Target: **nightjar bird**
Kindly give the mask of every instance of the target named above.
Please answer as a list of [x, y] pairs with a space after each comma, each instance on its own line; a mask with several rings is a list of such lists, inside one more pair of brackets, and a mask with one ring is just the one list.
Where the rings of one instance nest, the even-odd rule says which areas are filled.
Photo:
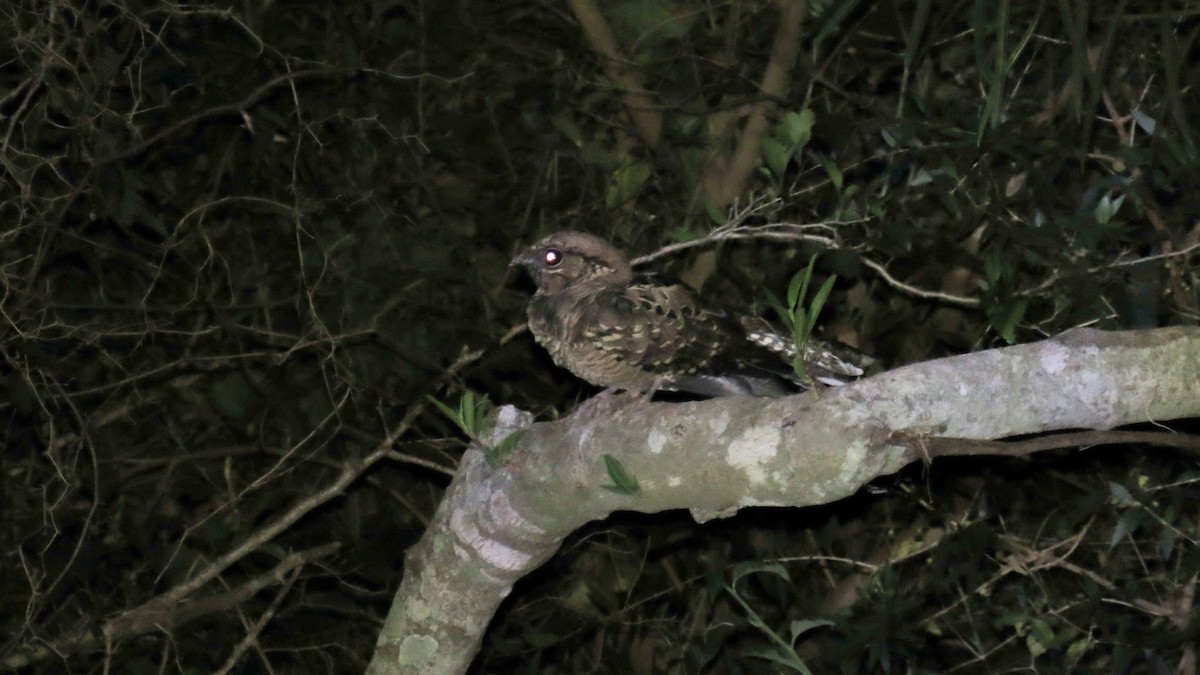
[[[549, 236], [518, 254], [510, 264], [525, 267], [538, 287], [528, 306], [528, 325], [535, 339], [549, 352], [554, 362], [591, 384], [643, 393], [665, 390], [685, 392], [707, 397], [736, 395], [773, 396], [796, 391], [784, 378], [796, 353], [792, 341], [746, 320], [703, 304], [689, 286], [653, 275], [635, 274], [624, 253], [603, 239], [583, 232], [564, 231]], [[805, 361], [824, 372], [844, 378], [861, 375], [863, 369], [823, 349], [806, 349]]]

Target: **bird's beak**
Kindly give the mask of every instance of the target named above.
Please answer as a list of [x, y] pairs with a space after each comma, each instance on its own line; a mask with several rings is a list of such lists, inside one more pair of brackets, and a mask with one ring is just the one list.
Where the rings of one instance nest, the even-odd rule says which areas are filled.
[[506, 284], [511, 283], [514, 275], [514, 268], [522, 268], [523, 272], [518, 272], [515, 276], [519, 278], [523, 276], [532, 279], [536, 283], [536, 263], [535, 252], [531, 247], [520, 252], [511, 259], [508, 264], [507, 273], [505, 276]]
[[530, 271], [536, 264], [535, 251], [532, 249], [526, 249], [515, 256], [511, 259], [508, 265], [509, 268], [516, 267], [523, 267]]

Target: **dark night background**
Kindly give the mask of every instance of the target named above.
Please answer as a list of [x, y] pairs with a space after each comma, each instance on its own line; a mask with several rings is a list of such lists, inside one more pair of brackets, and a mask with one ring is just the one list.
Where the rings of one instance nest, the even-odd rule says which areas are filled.
[[[558, 368], [519, 326], [532, 285], [506, 267], [516, 248], [559, 228], [590, 230], [640, 255], [691, 241], [644, 266], [682, 278], [713, 300], [768, 316], [765, 288], [779, 294], [815, 252], [819, 280], [838, 275], [819, 330], [896, 365], [1049, 336], [1079, 325], [1116, 329], [1197, 323], [1200, 298], [1194, 266], [1200, 241], [1200, 12], [1190, 2], [1046, 2], [630, 1], [591, 3], [445, 1], [164, 3], [13, 0], [0, 8], [0, 449], [0, 664], [39, 673], [361, 672], [401, 575], [403, 555], [434, 510], [466, 440], [426, 397], [457, 406], [466, 390], [552, 418], [595, 392]], [[522, 582], [496, 618], [474, 667], [478, 673], [777, 673], [760, 655], [804, 620], [829, 620], [795, 642], [810, 668], [819, 673], [1194, 672], [1200, 475], [1184, 453], [1129, 447], [1015, 460], [952, 460], [908, 469], [873, 492], [819, 508], [754, 510], [700, 527], [685, 513], [621, 515], [579, 531], [541, 571]], [[118, 639], [106, 650], [101, 625], [183, 582], [230, 551], [241, 551], [192, 597], [217, 599], [212, 607]], [[256, 547], [237, 548], [369, 452], [409, 415], [395, 452]], [[792, 64], [777, 61], [784, 14], [803, 10]], [[736, 585], [744, 606], [722, 588], [744, 564], [763, 566]], [[747, 238], [701, 242], [723, 226]], [[607, 33], [621, 60], [601, 57]]]

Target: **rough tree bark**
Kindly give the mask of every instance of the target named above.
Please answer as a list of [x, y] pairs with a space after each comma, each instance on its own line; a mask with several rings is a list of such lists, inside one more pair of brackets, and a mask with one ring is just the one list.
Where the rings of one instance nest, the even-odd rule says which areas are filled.
[[[1200, 415], [1200, 328], [1178, 327], [1113, 333], [1081, 328], [1044, 341], [915, 364], [839, 388], [777, 399], [728, 398], [691, 403], [637, 403], [618, 397], [590, 405], [559, 421], [531, 425], [529, 416], [512, 408], [501, 409], [493, 441], [521, 427], [526, 429], [515, 451], [499, 466], [491, 466], [477, 448], [468, 451], [431, 525], [407, 556], [404, 578], [382, 630], [370, 674], [465, 672], [496, 609], [516, 581], [550, 558], [570, 531], [619, 509], [650, 512], [687, 507], [700, 520], [731, 515], [744, 506], [820, 505], [850, 495], [870, 480], [894, 472], [913, 461], [942, 454], [997, 454], [1005, 445], [977, 441], [1066, 429], [1103, 429], [1148, 420], [1160, 421]], [[641, 485], [637, 495], [621, 495], [602, 488], [610, 482], [601, 456], [613, 454]], [[1163, 442], [1197, 448], [1196, 438], [1166, 436]], [[1011, 454], [1025, 454], [1042, 446], [1013, 444]]]

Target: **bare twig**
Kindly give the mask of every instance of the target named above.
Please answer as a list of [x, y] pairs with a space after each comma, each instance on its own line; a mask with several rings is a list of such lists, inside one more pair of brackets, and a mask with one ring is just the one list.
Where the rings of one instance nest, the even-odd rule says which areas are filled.
[[[287, 573], [287, 577], [282, 588], [276, 594], [270, 605], [253, 624], [247, 627], [247, 634], [232, 651], [221, 668], [217, 671], [215, 675], [224, 675], [232, 671], [240, 661], [249, 647], [257, 643], [258, 636], [275, 615], [300, 573], [300, 567], [296, 566]], [[272, 572], [279, 572], [278, 567]]]
[[918, 298], [937, 301], [965, 308], [978, 308], [981, 304], [979, 298], [964, 297], [937, 291], [922, 289], [902, 282], [891, 275], [884, 266], [864, 256], [859, 259], [868, 267], [877, 273], [887, 284], [900, 291]]
[[706, 235], [695, 240], [667, 245], [652, 253], [635, 258], [630, 262], [634, 265], [641, 265], [681, 251], [722, 241], [745, 240], [768, 240], [815, 244], [825, 248], [839, 248], [840, 244], [834, 226], [862, 221], [831, 221], [811, 224], [775, 223], [753, 226], [736, 224], [719, 227]]
[[[1071, 432], [1044, 436], [1021, 441], [1001, 441], [955, 438], [937, 437], [924, 438], [923, 442], [927, 443], [932, 457], [939, 457], [990, 454], [1017, 457], [1047, 450], [1086, 446], [1140, 443], [1200, 452], [1200, 436], [1169, 432], [1119, 431], [1091, 431]], [[914, 445], [913, 454], [918, 451]]]
[[354, 73], [354, 69], [336, 68], [318, 68], [283, 74], [273, 78], [245, 96], [239, 102], [220, 105], [200, 111], [174, 123], [138, 143], [132, 145], [120, 152], [95, 160], [95, 164], [105, 164], [136, 156], [140, 154], [169, 136], [190, 127], [203, 120], [228, 115], [239, 115], [265, 97], [277, 87], [289, 85], [298, 80], [323, 77], [346, 76]]
[[[865, 222], [865, 219], [850, 221], [828, 221], [804, 224], [788, 223], [773, 223], [762, 225], [752, 225], [735, 224], [723, 226], [698, 239], [667, 245], [649, 254], [635, 258], [631, 261], [633, 265], [641, 265], [692, 248], [709, 245], [721, 241], [744, 240], [770, 240], [812, 244], [828, 249], [843, 248], [835, 227]], [[904, 283], [891, 275], [884, 266], [865, 256], [859, 255], [863, 264], [877, 273], [890, 286], [902, 292], [922, 299], [931, 300], [966, 308], [979, 308], [980, 299], [924, 289]]]

